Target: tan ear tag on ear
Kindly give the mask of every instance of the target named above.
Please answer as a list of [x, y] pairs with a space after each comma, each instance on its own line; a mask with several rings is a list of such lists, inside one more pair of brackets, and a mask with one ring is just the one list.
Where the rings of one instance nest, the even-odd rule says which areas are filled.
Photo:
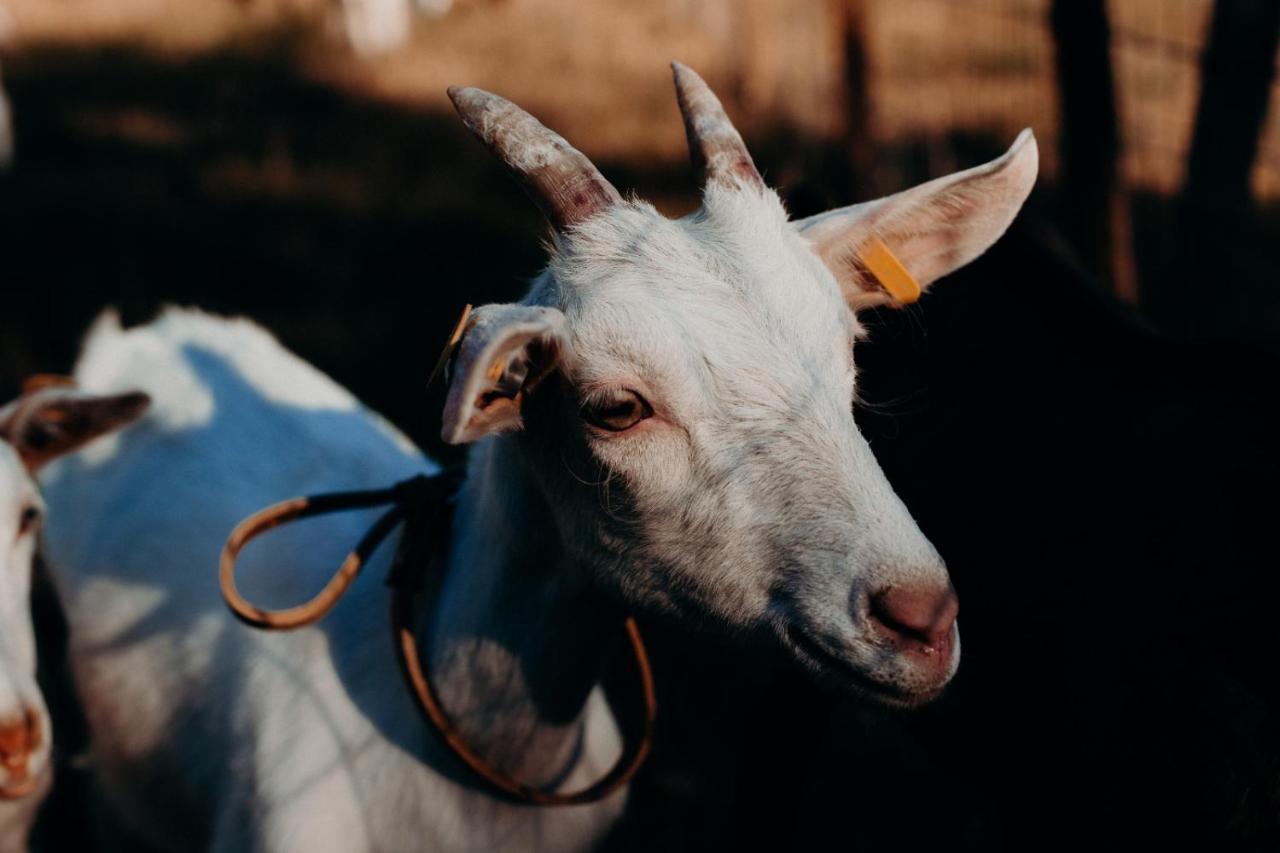
[[877, 280], [883, 289], [900, 304], [911, 304], [919, 299], [922, 289], [918, 282], [892, 252], [880, 237], [872, 237], [870, 241], [858, 251], [858, 259]]
[[445, 370], [452, 356], [456, 350], [465, 330], [472, 308], [472, 304], [466, 304], [463, 309], [461, 315], [452, 332], [428, 380], [428, 388], [433, 384]]

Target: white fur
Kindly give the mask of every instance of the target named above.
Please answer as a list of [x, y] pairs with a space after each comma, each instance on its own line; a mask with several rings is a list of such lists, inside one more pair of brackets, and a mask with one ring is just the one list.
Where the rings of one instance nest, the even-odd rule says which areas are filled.
[[[26, 850], [28, 837], [40, 806], [52, 782], [51, 749], [52, 730], [44, 700], [36, 681], [36, 645], [30, 605], [32, 565], [36, 544], [36, 529], [19, 534], [20, 518], [28, 507], [43, 508], [34, 484], [14, 450], [7, 442], [0, 441], [0, 726], [20, 726], [28, 713], [35, 718], [38, 729], [38, 746], [28, 759], [27, 774], [38, 779], [36, 789], [20, 799], [0, 801], [0, 853]], [[0, 766], [0, 789], [10, 784], [10, 773]]]
[[[959, 649], [931, 667], [900, 653], [867, 616], [870, 596], [901, 584], [947, 589], [946, 568], [889, 486], [851, 418], [855, 379], [852, 348], [860, 329], [835, 278], [770, 190], [715, 185], [697, 215], [670, 222], [644, 203], [625, 202], [559, 236], [549, 268], [520, 306], [482, 306], [456, 358], [443, 434], [452, 439], [475, 440], [438, 597], [420, 632], [443, 703], [476, 751], [523, 781], [564, 790], [600, 777], [620, 752], [618, 731], [596, 685], [626, 610], [658, 611], [701, 621], [786, 653], [837, 682], [904, 703], [928, 698], [954, 673]], [[63, 460], [47, 476], [49, 562], [71, 622], [71, 661], [90, 726], [99, 785], [126, 829], [164, 850], [573, 850], [593, 845], [618, 814], [624, 796], [583, 808], [535, 809], [494, 800], [442, 750], [417, 715], [396, 668], [386, 624], [385, 553], [321, 625], [289, 633], [261, 633], [235, 623], [220, 603], [214, 574], [220, 546], [236, 521], [262, 506], [300, 493], [381, 486], [432, 467], [391, 428], [252, 324], [172, 309], [148, 326], [122, 332], [110, 317], [93, 330], [75, 375], [91, 391], [141, 387], [155, 400], [151, 415], [105, 451]], [[273, 534], [246, 552], [240, 568], [249, 597], [273, 607], [312, 595], [373, 518], [366, 512], [313, 520]], [[620, 388], [643, 395], [654, 414], [623, 433], [588, 427], [579, 414], [583, 403]], [[864, 240], [861, 218], [846, 213], [822, 238]], [[1005, 226], [1023, 199], [999, 190], [988, 198]], [[996, 238], [1003, 226], [965, 243], [970, 256]], [[929, 199], [911, 198], [918, 216], [930, 216]]]

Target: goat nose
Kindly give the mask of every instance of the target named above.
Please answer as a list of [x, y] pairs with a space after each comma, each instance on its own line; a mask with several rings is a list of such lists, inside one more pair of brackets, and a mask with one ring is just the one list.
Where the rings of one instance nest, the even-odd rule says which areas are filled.
[[952, 631], [959, 609], [958, 600], [949, 583], [944, 589], [936, 586], [906, 585], [891, 587], [870, 598], [870, 617], [877, 630], [896, 645], [927, 653], [946, 650], [950, 646]]
[[30, 758], [38, 747], [40, 739], [39, 718], [33, 709], [25, 709], [22, 718], [12, 719], [0, 724], [0, 770], [4, 771], [0, 775], [7, 780], [3, 790], [0, 790], [0, 797], [18, 795], [24, 792], [30, 780]]

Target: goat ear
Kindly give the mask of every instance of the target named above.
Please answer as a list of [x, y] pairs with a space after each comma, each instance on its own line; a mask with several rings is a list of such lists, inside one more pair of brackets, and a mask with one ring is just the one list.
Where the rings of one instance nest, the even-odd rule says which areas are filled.
[[489, 435], [517, 430], [522, 426], [521, 407], [529, 393], [557, 364], [567, 341], [564, 314], [552, 308], [506, 304], [482, 306], [472, 312], [454, 357], [442, 426], [442, 439], [451, 444], [469, 443]]
[[0, 410], [0, 436], [15, 448], [29, 472], [34, 472], [52, 460], [76, 449], [103, 434], [128, 425], [144, 414], [150, 403], [149, 395], [137, 391], [108, 395], [100, 395], [79, 390], [72, 386], [44, 386], [32, 390]]
[[1038, 170], [1038, 148], [1030, 128], [1022, 131], [1006, 154], [986, 164], [931, 181], [901, 193], [875, 201], [830, 211], [795, 223], [797, 228], [833, 273], [853, 310], [897, 302], [867, 269], [860, 256], [876, 237], [882, 240], [922, 288], [979, 257], [1006, 231], [1032, 189]]

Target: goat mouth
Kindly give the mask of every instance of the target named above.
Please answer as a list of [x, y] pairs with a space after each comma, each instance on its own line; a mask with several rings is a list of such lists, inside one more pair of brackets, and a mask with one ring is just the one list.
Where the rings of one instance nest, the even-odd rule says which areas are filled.
[[40, 781], [40, 773], [26, 773], [11, 780], [8, 784], [0, 785], [0, 801], [10, 801], [22, 799], [30, 795], [36, 788]]
[[907, 708], [925, 704], [938, 696], [945, 686], [945, 682], [932, 689], [924, 691], [913, 691], [896, 684], [875, 679], [860, 670], [853, 664], [825, 648], [821, 643], [799, 628], [788, 626], [785, 631], [787, 641], [797, 655], [806, 663], [821, 674], [844, 685], [851, 685], [856, 691], [890, 707]]

